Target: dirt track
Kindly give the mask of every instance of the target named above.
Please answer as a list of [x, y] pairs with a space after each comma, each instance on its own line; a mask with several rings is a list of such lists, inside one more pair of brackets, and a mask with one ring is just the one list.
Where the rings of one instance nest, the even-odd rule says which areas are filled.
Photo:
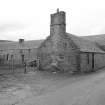
[[[7, 80], [1, 80], [6, 82], [1, 83], [0, 87], [1, 86], [7, 87], [5, 88], [1, 88], [2, 91], [0, 93], [0, 105], [12, 105], [12, 103], [15, 103], [15, 105], [105, 105], [105, 71], [98, 71], [100, 72], [84, 75], [75, 75], [71, 77], [68, 77], [71, 75], [65, 75], [65, 76], [61, 74], [61, 75], [56, 74], [50, 75], [52, 74], [36, 73], [34, 74], [32, 73], [24, 75], [17, 75], [8, 77], [8, 85], [5, 84], [7, 84]], [[3, 92], [3, 90], [7, 90]]]

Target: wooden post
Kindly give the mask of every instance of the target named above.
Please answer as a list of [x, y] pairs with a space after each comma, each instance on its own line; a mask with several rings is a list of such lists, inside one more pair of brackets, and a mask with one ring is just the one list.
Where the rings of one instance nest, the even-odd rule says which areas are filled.
[[37, 59], [37, 68], [39, 71], [40, 61], [39, 56]]
[[27, 73], [27, 65], [25, 61], [24, 64], [24, 73]]

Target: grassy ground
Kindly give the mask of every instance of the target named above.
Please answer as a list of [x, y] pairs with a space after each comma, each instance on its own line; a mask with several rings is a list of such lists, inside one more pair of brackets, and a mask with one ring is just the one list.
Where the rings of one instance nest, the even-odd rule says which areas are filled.
[[[6, 72], [5, 74], [4, 70], [0, 76], [0, 105], [4, 104], [7, 105], [11, 105], [13, 103], [17, 103], [21, 101], [25, 98], [28, 97], [39, 96], [43, 94], [45, 94], [49, 92], [54, 91], [58, 83], [67, 79], [70, 77], [68, 74], [59, 74], [47, 72], [43, 71], [45, 72], [40, 71], [36, 71], [32, 68], [28, 68], [27, 71], [27, 73], [20, 72], [20, 71], [24, 71], [24, 68], [19, 69], [18, 71], [18, 69], [13, 72], [9, 71], [11, 72]], [[32, 72], [29, 72], [30, 71]]]
[[[92, 96], [92, 98], [95, 96], [95, 100], [94, 98], [93, 100], [97, 101], [97, 97], [99, 97], [97, 94], [97, 93], [104, 97], [105, 91], [104, 86], [105, 88], [105, 81], [104, 83], [105, 77], [105, 72], [103, 71], [105, 70], [94, 73], [88, 74], [70, 74], [64, 73], [66, 74], [60, 73], [54, 73], [42, 71], [33, 71], [32, 68], [27, 70], [30, 71], [25, 74], [21, 72], [16, 72], [7, 74], [0, 75], [0, 105], [105, 105], [105, 101], [104, 104], [100, 103], [97, 104], [90, 100]], [[17, 70], [19, 71], [21, 69]], [[103, 99], [102, 99], [103, 101], [105, 100]]]

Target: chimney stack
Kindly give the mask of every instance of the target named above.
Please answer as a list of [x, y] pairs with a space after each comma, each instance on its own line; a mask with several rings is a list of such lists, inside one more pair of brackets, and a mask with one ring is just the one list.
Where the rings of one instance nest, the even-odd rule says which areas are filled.
[[24, 43], [24, 39], [19, 39], [19, 44], [23, 44]]
[[50, 29], [50, 35], [64, 35], [66, 32], [66, 13], [63, 11], [59, 11], [59, 9], [57, 9], [57, 12], [53, 14], [51, 14], [51, 18]]

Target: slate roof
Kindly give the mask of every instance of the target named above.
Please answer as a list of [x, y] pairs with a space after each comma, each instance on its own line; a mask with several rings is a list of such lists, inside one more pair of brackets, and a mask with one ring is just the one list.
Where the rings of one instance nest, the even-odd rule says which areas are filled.
[[105, 53], [105, 52], [100, 49], [94, 42], [82, 37], [78, 37], [78, 36], [72, 34], [66, 33], [66, 34], [74, 43], [78, 48], [80, 51], [85, 52], [92, 52]]

